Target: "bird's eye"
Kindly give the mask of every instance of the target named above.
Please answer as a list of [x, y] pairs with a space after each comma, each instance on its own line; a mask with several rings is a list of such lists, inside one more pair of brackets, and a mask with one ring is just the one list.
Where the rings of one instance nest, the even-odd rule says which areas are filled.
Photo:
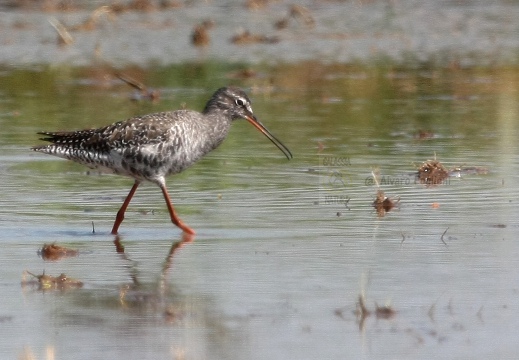
[[240, 106], [244, 106], [245, 104], [244, 100], [238, 98], [238, 99], [235, 100], [236, 105]]

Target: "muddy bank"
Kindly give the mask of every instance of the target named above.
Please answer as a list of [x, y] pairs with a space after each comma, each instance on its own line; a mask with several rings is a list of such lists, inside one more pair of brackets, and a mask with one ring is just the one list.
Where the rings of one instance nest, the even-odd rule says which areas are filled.
[[[0, 64], [17, 66], [65, 63], [76, 66], [106, 62], [118, 66], [132, 64], [146, 66], [209, 60], [256, 63], [293, 62], [318, 59], [324, 62], [352, 63], [388, 60], [409, 65], [430, 62], [443, 65], [466, 66], [517, 63], [519, 51], [519, 22], [519, 4], [502, 1], [487, 4], [477, 1], [429, 3], [421, 1], [401, 1], [347, 2], [303, 1], [298, 11], [288, 1], [264, 2], [263, 6], [247, 6], [246, 1], [233, 1], [223, 5], [219, 2], [170, 2], [169, 6], [144, 8], [118, 8], [114, 6], [99, 7], [103, 4], [75, 2], [73, 7], [63, 10], [58, 7], [47, 9], [23, 6], [2, 6], [0, 25]], [[203, 26], [204, 22], [212, 24], [206, 30]]]

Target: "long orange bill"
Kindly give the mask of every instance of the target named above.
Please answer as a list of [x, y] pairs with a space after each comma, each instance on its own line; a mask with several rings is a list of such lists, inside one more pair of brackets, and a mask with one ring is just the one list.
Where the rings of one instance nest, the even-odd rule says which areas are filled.
[[289, 160], [293, 157], [292, 154], [288, 148], [280, 141], [273, 135], [270, 132], [258, 119], [253, 116], [246, 116], [246, 119], [260, 131], [274, 144], [280, 149]]

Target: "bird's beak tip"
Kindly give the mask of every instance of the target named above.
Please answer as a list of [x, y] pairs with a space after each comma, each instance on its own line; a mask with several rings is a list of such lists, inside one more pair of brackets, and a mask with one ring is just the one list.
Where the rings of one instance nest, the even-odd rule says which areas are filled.
[[245, 118], [247, 120], [255, 127], [261, 132], [273, 143], [282, 151], [287, 158], [289, 160], [293, 158], [292, 154], [288, 148], [283, 144], [273, 135], [270, 132], [255, 116], [251, 114], [252, 115], [246, 115]]

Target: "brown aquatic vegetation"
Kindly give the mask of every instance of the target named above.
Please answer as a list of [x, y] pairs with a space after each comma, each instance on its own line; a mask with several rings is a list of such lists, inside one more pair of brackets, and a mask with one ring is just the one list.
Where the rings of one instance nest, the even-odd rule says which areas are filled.
[[484, 167], [470, 166], [472, 167], [461, 166], [457, 166], [451, 169], [448, 169], [439, 161], [435, 159], [433, 160], [427, 160], [418, 168], [417, 177], [422, 184], [431, 185], [437, 185], [443, 183], [448, 177], [453, 176], [458, 177], [462, 175], [475, 174], [475, 175], [486, 174], [488, 173], [488, 169]]
[[43, 260], [56, 261], [61, 259], [65, 257], [73, 257], [78, 256], [78, 251], [76, 250], [60, 246], [55, 243], [50, 244], [44, 244], [42, 248], [39, 251], [40, 254]]
[[[355, 311], [353, 313], [357, 316], [357, 320], [359, 324], [359, 329], [362, 331], [364, 328], [364, 323], [369, 316], [374, 312], [370, 310], [366, 307], [366, 301], [363, 294], [360, 294], [357, 302]], [[388, 305], [383, 306], [379, 306], [375, 302], [375, 309], [374, 313], [377, 319], [390, 319], [396, 315], [396, 310]], [[342, 313], [336, 310], [335, 314], [342, 317]]]
[[389, 305], [380, 306], [379, 307], [377, 303], [375, 303], [375, 314], [377, 318], [388, 319], [392, 318], [396, 313], [396, 311]]
[[113, 9], [109, 6], [100, 6], [91, 13], [87, 20], [80, 24], [75, 26], [70, 27], [70, 31], [92, 31], [96, 29], [99, 20], [102, 15], [106, 15], [111, 22], [115, 19], [115, 15]]
[[361, 320], [359, 321], [363, 321], [366, 317], [371, 315], [371, 311], [367, 308], [365, 304], [365, 299], [364, 297], [361, 293], [358, 298], [358, 301], [356, 305], [355, 315]]
[[[361, 331], [364, 327], [364, 323], [367, 317], [369, 317], [373, 312], [367, 308], [365, 302], [365, 298], [363, 294], [360, 294], [356, 305], [356, 309], [354, 313], [357, 317], [357, 318]], [[396, 315], [396, 311], [389, 305], [379, 306], [375, 302], [375, 308], [374, 313], [377, 319], [389, 319]], [[337, 310], [335, 314], [338, 314]]]
[[287, 28], [289, 24], [289, 20], [290, 20], [288, 16], [286, 16], [282, 18], [274, 23], [274, 27], [279, 30], [281, 30]]
[[315, 20], [310, 11], [305, 7], [300, 5], [296, 5], [292, 4], [289, 8], [288, 14], [279, 20], [274, 24], [275, 28], [279, 30], [287, 28], [289, 24], [291, 18], [295, 19], [298, 22], [302, 22], [307, 28], [311, 28], [315, 27]]
[[149, 0], [134, 0], [127, 3], [121, 3], [117, 1], [110, 5], [111, 10], [117, 13], [120, 13], [128, 11], [148, 12], [162, 10], [162, 9], [182, 7], [182, 3], [178, 1], [171, 0], [171, 1], [164, 0], [156, 2]]
[[53, 12], [57, 11], [62, 12], [66, 12], [78, 10], [78, 7], [74, 4], [72, 0], [43, 0], [45, 1], [41, 1], [42, 10], [46, 12]]
[[[44, 273], [41, 275], [36, 275], [28, 271], [24, 271], [21, 283], [22, 287], [28, 286], [32, 286], [37, 285], [39, 290], [45, 291], [48, 290], [64, 290], [80, 288], [84, 285], [81, 281], [69, 277], [63, 273], [56, 277], [51, 276]], [[30, 275], [37, 280], [26, 280], [26, 275]]]
[[387, 212], [391, 211], [394, 207], [398, 205], [400, 201], [400, 198], [390, 198], [386, 196], [384, 191], [380, 189], [380, 180], [379, 182], [380, 175], [377, 169], [372, 171], [372, 175], [374, 182], [378, 189], [377, 194], [375, 199], [372, 203], [372, 205], [376, 210], [378, 217], [384, 217]]
[[115, 12], [134, 11], [138, 11], [147, 12], [157, 10], [157, 8], [154, 3], [150, 0], [134, 0], [130, 2], [125, 4], [116, 2], [110, 6]]
[[445, 179], [449, 177], [449, 171], [438, 160], [434, 159], [435, 160], [427, 160], [419, 167], [418, 171], [417, 176], [419, 180], [422, 184], [431, 185], [437, 185], [442, 183]]
[[196, 25], [191, 35], [191, 41], [194, 46], [199, 47], [205, 47], [209, 45], [210, 41], [209, 31], [214, 25], [214, 21], [210, 20], [205, 20], [200, 24]]
[[245, 45], [261, 43], [268, 44], [278, 43], [280, 40], [277, 36], [270, 36], [255, 34], [250, 33], [248, 30], [241, 30], [240, 32], [232, 37], [230, 41], [234, 44], [239, 45]]
[[373, 202], [372, 204], [375, 208], [378, 215], [378, 216], [383, 217], [387, 212], [391, 211], [394, 207], [398, 205], [400, 200], [399, 198], [396, 199], [390, 198], [386, 196], [385, 195], [384, 191], [379, 189], [378, 191], [377, 189], [377, 194], [376, 198]]
[[264, 8], [269, 4], [269, 0], [247, 0], [246, 3], [246, 7], [250, 10], [256, 10]]
[[142, 11], [152, 11], [157, 10], [157, 8], [155, 4], [150, 0], [134, 0], [128, 4], [128, 8], [129, 10]]
[[290, 16], [291, 16], [299, 21], [302, 21], [305, 25], [306, 26], [312, 28], [315, 26], [315, 20], [310, 11], [306, 7], [298, 5], [291, 5], [290, 10]]

